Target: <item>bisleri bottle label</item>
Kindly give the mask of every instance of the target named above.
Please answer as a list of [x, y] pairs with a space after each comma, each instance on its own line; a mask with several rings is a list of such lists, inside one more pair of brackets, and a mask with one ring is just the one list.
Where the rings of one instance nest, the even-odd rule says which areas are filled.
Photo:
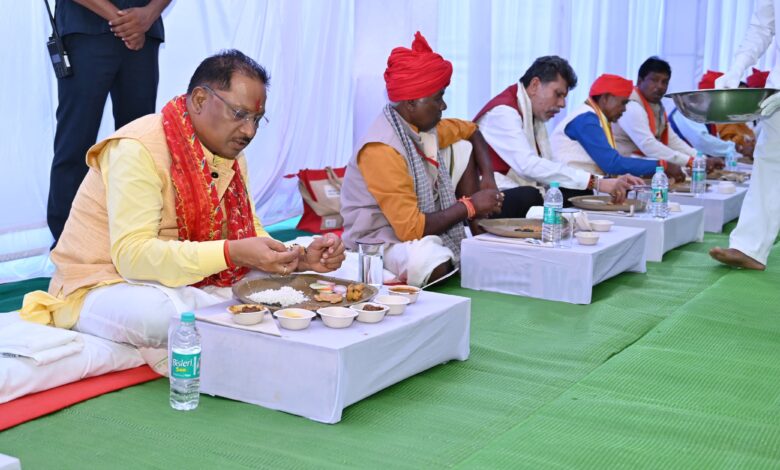
[[544, 207], [543, 219], [543, 223], [548, 224], [561, 224], [561, 216], [559, 210], [553, 207]]
[[172, 352], [171, 376], [175, 378], [186, 379], [199, 378], [200, 368], [200, 354], [183, 354]]
[[660, 203], [664, 203], [668, 202], [668, 190], [666, 189], [657, 188], [653, 188], [653, 202]]

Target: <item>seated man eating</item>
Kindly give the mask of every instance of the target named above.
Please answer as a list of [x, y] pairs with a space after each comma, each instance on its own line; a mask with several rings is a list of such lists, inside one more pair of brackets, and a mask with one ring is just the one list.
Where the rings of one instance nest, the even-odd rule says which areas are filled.
[[[577, 85], [577, 76], [567, 61], [557, 56], [546, 56], [537, 58], [516, 84], [512, 85], [488, 102], [474, 118], [489, 145], [498, 186], [507, 194], [507, 203], [503, 205], [502, 217], [524, 217], [526, 212], [509, 202], [517, 199], [514, 194], [517, 187], [547, 185], [554, 181], [559, 183], [564, 197], [564, 205], [569, 206], [569, 197], [590, 194], [595, 190], [610, 193], [619, 201], [624, 200], [627, 189], [636, 184], [643, 184], [641, 179], [628, 175], [617, 178], [602, 178], [597, 174], [569, 166], [553, 160], [551, 147], [545, 123], [565, 107], [567, 93]], [[541, 205], [543, 201], [539, 192], [535, 191], [533, 205]]]
[[[721, 139], [718, 135], [716, 124], [707, 124], [695, 122], [683, 115], [679, 108], [675, 108], [669, 115], [669, 123], [674, 131], [680, 137], [690, 146], [706, 155], [718, 157], [725, 157], [732, 153], [736, 154], [737, 150], [735, 143], [729, 140]], [[698, 85], [698, 90], [713, 89], [715, 80], [724, 74], [721, 72], [711, 71], [707, 71], [702, 77]]]
[[[636, 155], [657, 160], [662, 160], [691, 168], [696, 151], [674, 132], [670, 131], [669, 121], [662, 100], [667, 91], [672, 72], [669, 63], [657, 57], [650, 57], [639, 67], [637, 84], [630, 95], [626, 110], [613, 127], [616, 146], [621, 155]], [[724, 166], [720, 159], [707, 158], [707, 171]]]
[[444, 275], [459, 264], [460, 242], [465, 237], [464, 222], [500, 211], [504, 196], [496, 190], [486, 145], [474, 123], [452, 119], [440, 119], [446, 107], [443, 96], [452, 74], [452, 64], [433, 52], [423, 36], [418, 32], [410, 49], [399, 47], [391, 51], [384, 76], [390, 101], [367, 131], [347, 167], [341, 191], [341, 211], [344, 221], [344, 242], [348, 248], [355, 249], [358, 241], [369, 238], [383, 242], [386, 247], [383, 265], [402, 281], [410, 285], [421, 286]]
[[56, 268], [47, 294], [39, 291], [26, 295], [21, 315], [24, 319], [79, 331], [141, 348], [166, 348], [169, 319], [182, 311], [204, 307], [230, 298], [230, 287], [253, 270], [282, 274], [306, 270], [325, 272], [338, 268], [344, 258], [342, 241], [332, 235], [315, 240], [306, 250], [290, 250], [267, 234], [257, 218], [247, 179], [247, 167], [243, 149], [252, 141], [264, 116], [269, 76], [263, 67], [237, 50], [228, 50], [206, 59], [197, 67], [185, 94], [175, 97], [163, 107], [162, 112], [137, 119], [89, 149], [85, 160], [90, 169], [76, 196], [62, 235], [51, 256]]
[[584, 104], [574, 110], [562, 121], [558, 124], [551, 137], [552, 159], [599, 176], [621, 174], [627, 173], [636, 176], [652, 176], [657, 166], [663, 166], [671, 179], [685, 181], [685, 175], [678, 165], [664, 160], [641, 159], [623, 156], [616, 150], [611, 126], [625, 111], [629, 96], [633, 90], [632, 82], [617, 75], [603, 74], [594, 81], [589, 92], [589, 97]]
[[[747, 161], [752, 163], [758, 132], [761, 126], [756, 122], [738, 123], [716, 124], [716, 128], [718, 135], [721, 139], [734, 142], [737, 150]], [[752, 74], [743, 81], [739, 82], [738, 88], [764, 88], [770, 71], [762, 71], [752, 67]]]

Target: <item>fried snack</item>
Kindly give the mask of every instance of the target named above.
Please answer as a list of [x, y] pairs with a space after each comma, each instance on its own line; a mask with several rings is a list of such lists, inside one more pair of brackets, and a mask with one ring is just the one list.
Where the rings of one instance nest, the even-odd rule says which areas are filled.
[[319, 293], [314, 296], [314, 300], [321, 302], [328, 302], [334, 304], [340, 303], [344, 298], [342, 294], [334, 293]]
[[235, 314], [256, 312], [267, 309], [265, 306], [257, 304], [240, 304], [238, 305], [233, 305], [227, 308], [230, 312]]
[[363, 292], [365, 288], [365, 284], [349, 284], [347, 287], [347, 292], [346, 297], [348, 301], [353, 302], [360, 301], [363, 296]]

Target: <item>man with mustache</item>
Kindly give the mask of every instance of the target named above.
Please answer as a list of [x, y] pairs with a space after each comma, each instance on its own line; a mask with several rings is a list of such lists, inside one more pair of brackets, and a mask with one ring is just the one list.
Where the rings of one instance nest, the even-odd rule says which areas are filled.
[[678, 165], [662, 160], [639, 159], [623, 156], [616, 149], [611, 126], [625, 111], [628, 98], [633, 90], [632, 82], [620, 76], [609, 74], [603, 74], [594, 81], [589, 92], [589, 96], [585, 103], [575, 109], [562, 121], [558, 124], [551, 137], [551, 143], [553, 151], [553, 160], [565, 163], [572, 167], [581, 169], [597, 175], [628, 173], [637, 176], [645, 176], [654, 174], [657, 166], [663, 166], [668, 176], [673, 179], [684, 181], [685, 177]]
[[27, 294], [21, 316], [27, 320], [67, 328], [139, 347], [165, 351], [169, 319], [181, 311], [204, 307], [230, 298], [230, 287], [253, 270], [285, 275], [297, 270], [330, 271], [339, 267], [344, 258], [342, 241], [332, 234], [315, 240], [306, 250], [290, 250], [269, 236], [257, 218], [247, 180], [247, 167], [243, 150], [256, 135], [259, 124], [266, 120], [266, 96], [269, 77], [264, 68], [238, 50], [227, 50], [204, 60], [196, 69], [186, 93], [172, 99], [158, 114], [144, 116], [119, 129], [115, 134], [91, 147], [85, 158], [90, 169], [77, 194], [59, 242], [51, 256], [56, 268], [47, 293], [41, 291]]
[[463, 223], [500, 211], [504, 196], [496, 190], [486, 144], [474, 123], [455, 119], [440, 119], [447, 107], [443, 96], [452, 76], [452, 64], [433, 51], [423, 36], [417, 31], [411, 48], [397, 47], [390, 54], [384, 76], [389, 102], [370, 127], [348, 165], [341, 191], [341, 211], [344, 221], [344, 239], [346, 246], [354, 250], [361, 239], [370, 238], [383, 243], [386, 247], [384, 265], [402, 281], [411, 285], [422, 286], [443, 276], [459, 263], [460, 243], [465, 236]]
[[[682, 166], [691, 167], [697, 151], [684, 142], [670, 127], [669, 120], [661, 99], [666, 94], [671, 76], [671, 67], [667, 62], [657, 57], [650, 57], [639, 68], [637, 84], [630, 96], [625, 112], [613, 127], [617, 150], [623, 155], [635, 155], [670, 162]], [[724, 166], [720, 159], [707, 158], [707, 171]]]
[[535, 188], [537, 184], [546, 185], [554, 181], [559, 182], [564, 198], [564, 205], [569, 205], [568, 199], [573, 196], [591, 194], [594, 189], [610, 193], [621, 202], [632, 185], [643, 183], [641, 179], [627, 174], [618, 178], [602, 178], [595, 174], [554, 161], [545, 123], [565, 107], [567, 93], [578, 84], [576, 75], [567, 61], [557, 56], [546, 56], [537, 58], [516, 84], [512, 85], [488, 102], [474, 118], [489, 145], [497, 184], [507, 196], [500, 217], [524, 217], [529, 207], [544, 203], [538, 190], [526, 191], [529, 186]]

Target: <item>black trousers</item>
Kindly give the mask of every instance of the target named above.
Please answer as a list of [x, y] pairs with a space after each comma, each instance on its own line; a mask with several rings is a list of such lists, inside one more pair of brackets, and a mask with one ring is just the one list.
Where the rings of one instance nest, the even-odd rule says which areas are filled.
[[564, 207], [570, 207], [573, 205], [569, 201], [570, 197], [583, 196], [593, 196], [593, 190], [581, 190], [564, 188], [560, 188], [564, 201]]
[[73, 70], [72, 76], [58, 80], [58, 96], [59, 102], [56, 114], [57, 124], [54, 142], [54, 155], [51, 169], [47, 213], [47, 221], [56, 243], [62, 232], [77, 190], [88, 170], [85, 161], [86, 152], [96, 141], [107, 97], [111, 97], [116, 130], [137, 118], [155, 112], [157, 88], [159, 76], [158, 62], [159, 40], [147, 38], [144, 47], [138, 51], [130, 51], [120, 39], [109, 33], [97, 35], [71, 34], [63, 37]]
[[493, 218], [524, 218], [531, 206], [536, 206], [543, 205], [543, 199], [538, 189], [534, 187], [526, 186], [522, 186], [503, 191], [504, 195], [504, 201], [502, 207], [501, 213], [493, 216]]
[[[503, 191], [505, 196], [501, 213], [493, 216], [493, 218], [524, 218], [531, 206], [540, 206], [544, 204], [544, 200], [537, 188], [524, 186]], [[564, 207], [572, 207], [569, 198], [571, 197], [594, 194], [592, 190], [580, 190], [560, 188], [564, 199]]]

